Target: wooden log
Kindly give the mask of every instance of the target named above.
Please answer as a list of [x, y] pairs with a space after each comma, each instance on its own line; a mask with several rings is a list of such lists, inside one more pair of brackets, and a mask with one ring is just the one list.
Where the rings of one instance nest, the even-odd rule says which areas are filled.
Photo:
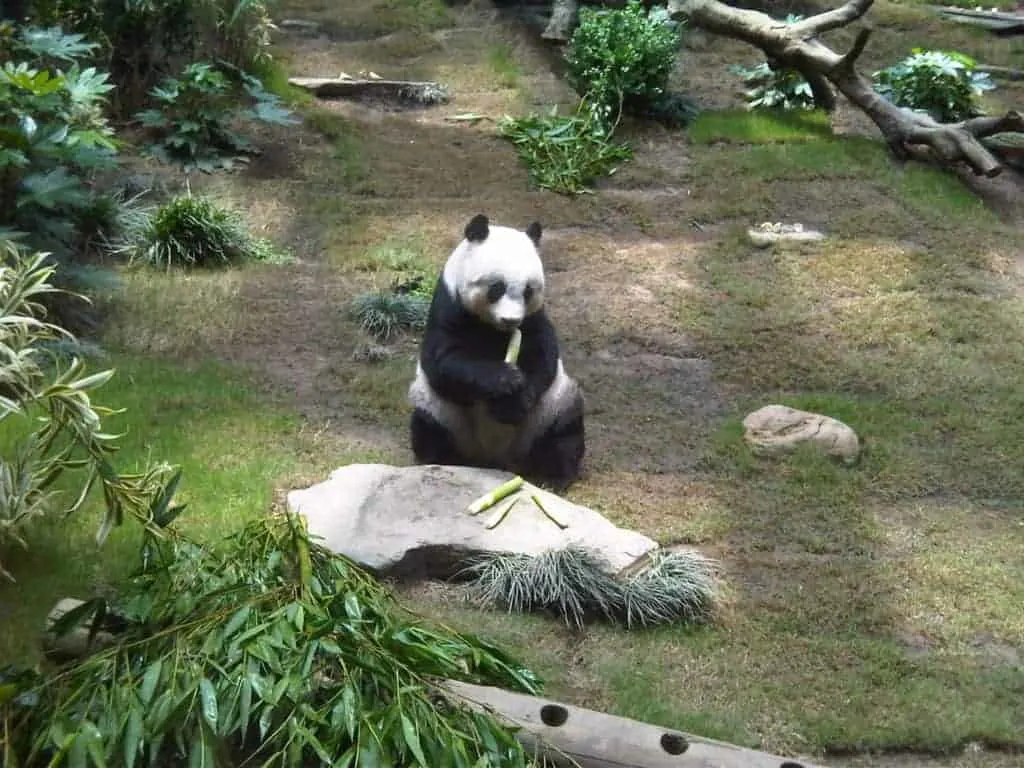
[[477, 710], [490, 713], [508, 726], [520, 727], [516, 737], [529, 753], [543, 755], [545, 759], [558, 766], [578, 766], [582, 768], [821, 768], [809, 762], [778, 756], [684, 733], [555, 701], [452, 680], [445, 680], [442, 685], [457, 700]]
[[371, 94], [396, 99], [404, 99], [428, 103], [447, 101], [447, 88], [442, 84], [430, 81], [414, 81], [345, 77], [339, 78], [291, 77], [288, 81], [290, 85], [309, 91], [319, 98], [328, 99], [351, 98]]
[[64, 598], [53, 607], [47, 616], [43, 632], [42, 647], [45, 656], [56, 661], [63, 661], [83, 658], [89, 654], [107, 647], [114, 643], [115, 637], [112, 633], [101, 629], [90, 641], [90, 626], [83, 624], [73, 628], [63, 635], [57, 636], [53, 630], [53, 625], [65, 614], [83, 605], [85, 601], [72, 598]]
[[983, 64], [977, 64], [975, 68], [978, 71], [986, 72], [995, 78], [1003, 79], [1013, 81], [1024, 79], [1024, 70], [1009, 67]]

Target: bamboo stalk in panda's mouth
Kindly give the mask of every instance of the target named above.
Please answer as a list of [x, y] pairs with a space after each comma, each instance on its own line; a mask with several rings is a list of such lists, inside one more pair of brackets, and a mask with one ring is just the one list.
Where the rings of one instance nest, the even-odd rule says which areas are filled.
[[517, 327], [512, 333], [505, 357], [505, 364], [516, 365], [519, 356], [522, 338], [522, 331]]

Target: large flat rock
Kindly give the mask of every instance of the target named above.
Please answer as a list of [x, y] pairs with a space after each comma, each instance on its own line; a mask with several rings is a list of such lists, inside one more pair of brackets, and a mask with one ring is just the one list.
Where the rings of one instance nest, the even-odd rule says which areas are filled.
[[[402, 467], [383, 464], [351, 464], [334, 470], [328, 479], [309, 488], [291, 491], [286, 498], [290, 511], [305, 516], [310, 534], [326, 547], [385, 577], [447, 579], [455, 575], [476, 554], [495, 552], [535, 555], [572, 544], [583, 546], [605, 559], [613, 572], [622, 570], [658, 546], [655, 541], [639, 533], [617, 527], [598, 513], [527, 483], [516, 493], [521, 499], [498, 526], [489, 530], [484, 526], [505, 501], [473, 517], [465, 512], [470, 503], [513, 477], [507, 472], [455, 466], [426, 465]], [[561, 529], [531, 502], [530, 494], [536, 494], [549, 512], [568, 527]]]

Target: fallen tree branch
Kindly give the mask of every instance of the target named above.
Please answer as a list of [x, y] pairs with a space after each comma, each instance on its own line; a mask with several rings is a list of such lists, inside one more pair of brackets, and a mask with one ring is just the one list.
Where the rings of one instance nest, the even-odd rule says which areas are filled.
[[1024, 79], [1024, 70], [1009, 67], [983, 64], [977, 64], [975, 68], [977, 71], [989, 73], [993, 77], [1011, 81], [1015, 81]]
[[998, 118], [979, 118], [952, 124], [939, 123], [926, 116], [894, 105], [876, 92], [871, 82], [857, 71], [856, 63], [870, 40], [871, 28], [862, 28], [849, 52], [840, 55], [816, 38], [824, 32], [848, 25], [863, 17], [874, 0], [851, 0], [840, 7], [792, 24], [781, 22], [762, 12], [732, 7], [716, 0], [668, 0], [668, 10], [673, 19], [684, 20], [691, 26], [742, 41], [762, 50], [769, 60], [773, 59], [800, 71], [810, 83], [825, 81], [863, 111], [876, 124], [894, 155], [902, 161], [912, 157], [917, 149], [926, 148], [933, 158], [946, 165], [964, 163], [977, 175], [991, 178], [1002, 172], [1004, 166], [979, 140], [993, 134], [1023, 130], [1021, 113], [1015, 111]]

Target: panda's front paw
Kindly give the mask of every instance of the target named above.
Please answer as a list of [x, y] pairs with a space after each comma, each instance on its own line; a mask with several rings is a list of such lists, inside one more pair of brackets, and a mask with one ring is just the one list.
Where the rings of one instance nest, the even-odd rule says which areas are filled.
[[527, 416], [530, 406], [529, 399], [524, 396], [524, 391], [516, 394], [497, 397], [488, 401], [488, 410], [490, 414], [498, 423], [511, 425], [521, 423]]
[[495, 379], [493, 388], [495, 397], [500, 398], [517, 395], [523, 391], [526, 381], [524, 374], [518, 367], [505, 363]]

